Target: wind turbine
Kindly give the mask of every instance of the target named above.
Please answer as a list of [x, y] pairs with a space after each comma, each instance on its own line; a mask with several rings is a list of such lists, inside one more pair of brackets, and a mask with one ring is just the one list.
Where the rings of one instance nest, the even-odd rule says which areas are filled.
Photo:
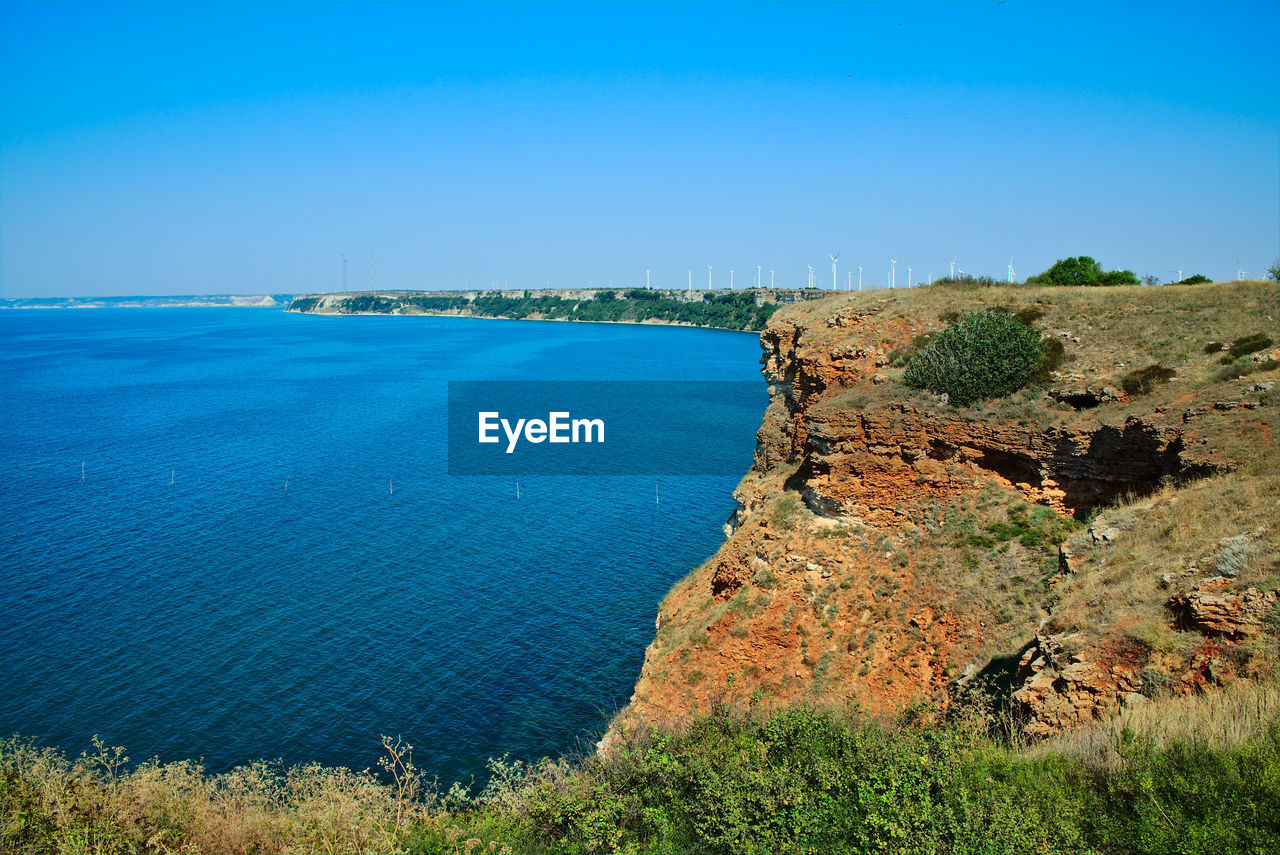
[[1182, 274], [1182, 269], [1169, 269], [1169, 272], [1175, 272], [1177, 277], [1173, 280], [1173, 284], [1176, 284], [1182, 281], [1183, 277]]
[[811, 290], [814, 286], [814, 269], [812, 265], [808, 263], [807, 267], [808, 273], [808, 283], [807, 287]]
[[762, 287], [762, 265], [757, 264], [757, 268], [756, 287], [758, 288]]
[[847, 290], [852, 292], [852, 271], [847, 271]]
[[835, 254], [829, 254], [832, 264], [833, 286], [833, 291], [838, 290], [837, 281], [837, 260], [839, 256], [839, 252]]
[[712, 290], [712, 265], [707, 265], [708, 275], [708, 291]]
[[1237, 261], [1237, 281], [1243, 281], [1247, 272], [1243, 270], [1240, 266], [1239, 261]]
[[1007, 269], [1007, 280], [1010, 285], [1016, 282], [1016, 276], [1013, 264], [1013, 255], [1011, 255]]
[[859, 291], [863, 290], [862, 273], [863, 275], [863, 266], [858, 264], [858, 289]]
[[771, 274], [771, 288], [775, 288], [775, 271], [771, 268], [770, 272]]
[[650, 284], [650, 269], [646, 267], [645, 273], [646, 271], [646, 289], [650, 289], [651, 285]]
[[734, 290], [734, 270], [732, 267], [730, 270], [730, 290]]
[[896, 277], [896, 268], [897, 258], [891, 258], [891, 268], [889, 280], [889, 288], [892, 289], [895, 287]]
[[912, 287], [912, 269], [910, 266], [907, 268], [908, 272], [908, 288]]
[[954, 280], [955, 279], [955, 275], [957, 259], [945, 259], [950, 266], [950, 278]]

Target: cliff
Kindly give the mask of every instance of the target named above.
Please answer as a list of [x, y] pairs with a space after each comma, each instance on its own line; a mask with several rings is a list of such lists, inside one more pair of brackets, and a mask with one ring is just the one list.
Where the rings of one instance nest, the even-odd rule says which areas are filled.
[[[1277, 575], [1276, 506], [1277, 351], [1269, 347], [1233, 360], [1221, 343], [1276, 330], [1277, 286], [1273, 283], [1226, 283], [1203, 286], [1097, 289], [971, 288], [845, 294], [779, 311], [762, 333], [763, 371], [771, 389], [752, 468], [739, 486], [724, 546], [665, 596], [634, 695], [613, 728], [671, 722], [726, 702], [770, 707], [808, 700], [890, 715], [920, 703], [940, 710], [962, 698], [996, 702], [1027, 735], [1047, 735], [1154, 699], [1276, 674]], [[963, 409], [902, 384], [902, 367], [919, 335], [939, 331], [962, 313], [993, 307], [1009, 309], [1064, 346], [1065, 360], [1047, 382]], [[1173, 370], [1172, 378], [1144, 392], [1133, 373], [1152, 364]]]

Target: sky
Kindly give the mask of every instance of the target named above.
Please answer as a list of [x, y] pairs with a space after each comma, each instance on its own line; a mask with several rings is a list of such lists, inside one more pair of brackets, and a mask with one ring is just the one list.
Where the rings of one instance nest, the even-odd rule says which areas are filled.
[[542, 3], [22, 3], [0, 0], [0, 296], [292, 293], [341, 290], [364, 289], [524, 288], [642, 285], [705, 286], [752, 285], [804, 286], [812, 264], [820, 285], [832, 285], [830, 254], [839, 253], [839, 285], [861, 265], [864, 286], [885, 285], [895, 257], [897, 286], [946, 274], [950, 258], [966, 273], [1005, 277], [1010, 257], [1020, 280], [1074, 254], [1146, 276], [1263, 274], [1280, 254], [1280, 2]]

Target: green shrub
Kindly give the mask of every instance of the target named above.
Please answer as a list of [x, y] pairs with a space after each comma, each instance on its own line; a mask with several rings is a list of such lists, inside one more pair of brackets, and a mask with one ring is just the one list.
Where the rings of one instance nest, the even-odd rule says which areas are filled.
[[1059, 260], [1047, 271], [1028, 278], [1026, 284], [1060, 286], [1099, 286], [1136, 285], [1140, 284], [1136, 275], [1130, 270], [1104, 271], [1099, 262], [1088, 256], [1079, 256]]
[[1206, 354], [1213, 354], [1221, 352], [1224, 346], [1224, 343], [1219, 341], [1211, 341], [1205, 345], [1203, 352]]
[[1234, 340], [1223, 358], [1223, 365], [1227, 363], [1246, 355], [1259, 351], [1271, 346], [1273, 341], [1270, 337], [1262, 333], [1258, 333]]
[[1053, 338], [1042, 339], [1040, 355], [1032, 374], [1032, 380], [1036, 382], [1043, 382], [1048, 380], [1051, 376], [1066, 360], [1065, 344], [1060, 340]]
[[1012, 313], [1017, 318], [1024, 323], [1028, 325], [1032, 325], [1044, 316], [1044, 310], [1037, 306], [1028, 306]]
[[1257, 372], [1273, 371], [1280, 367], [1280, 361], [1272, 359], [1256, 362], [1246, 359], [1241, 359], [1232, 362], [1217, 372], [1214, 379], [1218, 382], [1225, 382]]
[[1262, 627], [1264, 631], [1272, 635], [1280, 636], [1280, 601], [1273, 604], [1263, 617], [1262, 622]]
[[1195, 274], [1182, 280], [1174, 284], [1190, 285], [1195, 284], [1210, 283], [1214, 280], [1201, 274]]
[[799, 511], [800, 501], [794, 496], [784, 496], [777, 501], [771, 514], [770, 521], [774, 527], [784, 530], [791, 530], [795, 524], [795, 518]]
[[1032, 378], [1042, 354], [1041, 336], [1038, 332], [1007, 313], [995, 309], [969, 314], [937, 335], [908, 361], [903, 381], [910, 387], [946, 394], [953, 403], [963, 406], [985, 398], [1005, 396], [1022, 387]]
[[1160, 383], [1166, 382], [1175, 375], [1175, 370], [1157, 363], [1125, 374], [1121, 379], [1121, 387], [1131, 395], [1148, 394]]
[[915, 337], [907, 344], [890, 352], [888, 359], [889, 365], [893, 367], [904, 367], [913, 356], [929, 344], [933, 337], [934, 333], [924, 333]]
[[932, 285], [936, 287], [998, 287], [1008, 284], [1005, 279], [984, 275], [961, 274], [954, 276], [948, 276], [933, 280]]

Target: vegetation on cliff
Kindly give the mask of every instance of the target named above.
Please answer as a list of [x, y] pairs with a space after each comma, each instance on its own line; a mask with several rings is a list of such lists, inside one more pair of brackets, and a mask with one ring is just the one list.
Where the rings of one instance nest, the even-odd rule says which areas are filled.
[[472, 304], [472, 312], [482, 316], [520, 319], [535, 317], [580, 321], [613, 322], [637, 322], [654, 321], [739, 330], [760, 330], [778, 307], [775, 303], [756, 306], [756, 295], [749, 291], [731, 294], [706, 294], [699, 303], [673, 299], [651, 290], [633, 289], [618, 294], [608, 291], [600, 292], [595, 299], [575, 301], [556, 297], [534, 297], [531, 291], [519, 299], [496, 296], [479, 296]]
[[607, 752], [575, 761], [491, 762], [491, 781], [474, 796], [459, 787], [442, 794], [424, 783], [404, 747], [388, 740], [384, 776], [311, 766], [284, 769], [264, 762], [212, 777], [192, 763], [126, 765], [121, 750], [105, 748], [75, 762], [17, 739], [0, 743], [0, 848], [12, 853], [257, 852], [583, 853], [945, 853], [972, 852], [1107, 853], [1262, 853], [1280, 848], [1280, 709], [1275, 688], [1251, 687], [1151, 708], [1111, 729], [1100, 728], [1036, 747], [1021, 746], [975, 705], [932, 722], [913, 709], [894, 721], [874, 721], [855, 711], [798, 706], [770, 714], [722, 705], [676, 729], [651, 727], [622, 736]]
[[903, 379], [908, 386], [947, 395], [949, 399], [960, 405], [966, 405], [985, 398], [1005, 396], [1027, 385], [1042, 357], [1043, 347], [1040, 333], [1020, 319], [1001, 311], [972, 312], [930, 338], [928, 342], [909, 359]]

